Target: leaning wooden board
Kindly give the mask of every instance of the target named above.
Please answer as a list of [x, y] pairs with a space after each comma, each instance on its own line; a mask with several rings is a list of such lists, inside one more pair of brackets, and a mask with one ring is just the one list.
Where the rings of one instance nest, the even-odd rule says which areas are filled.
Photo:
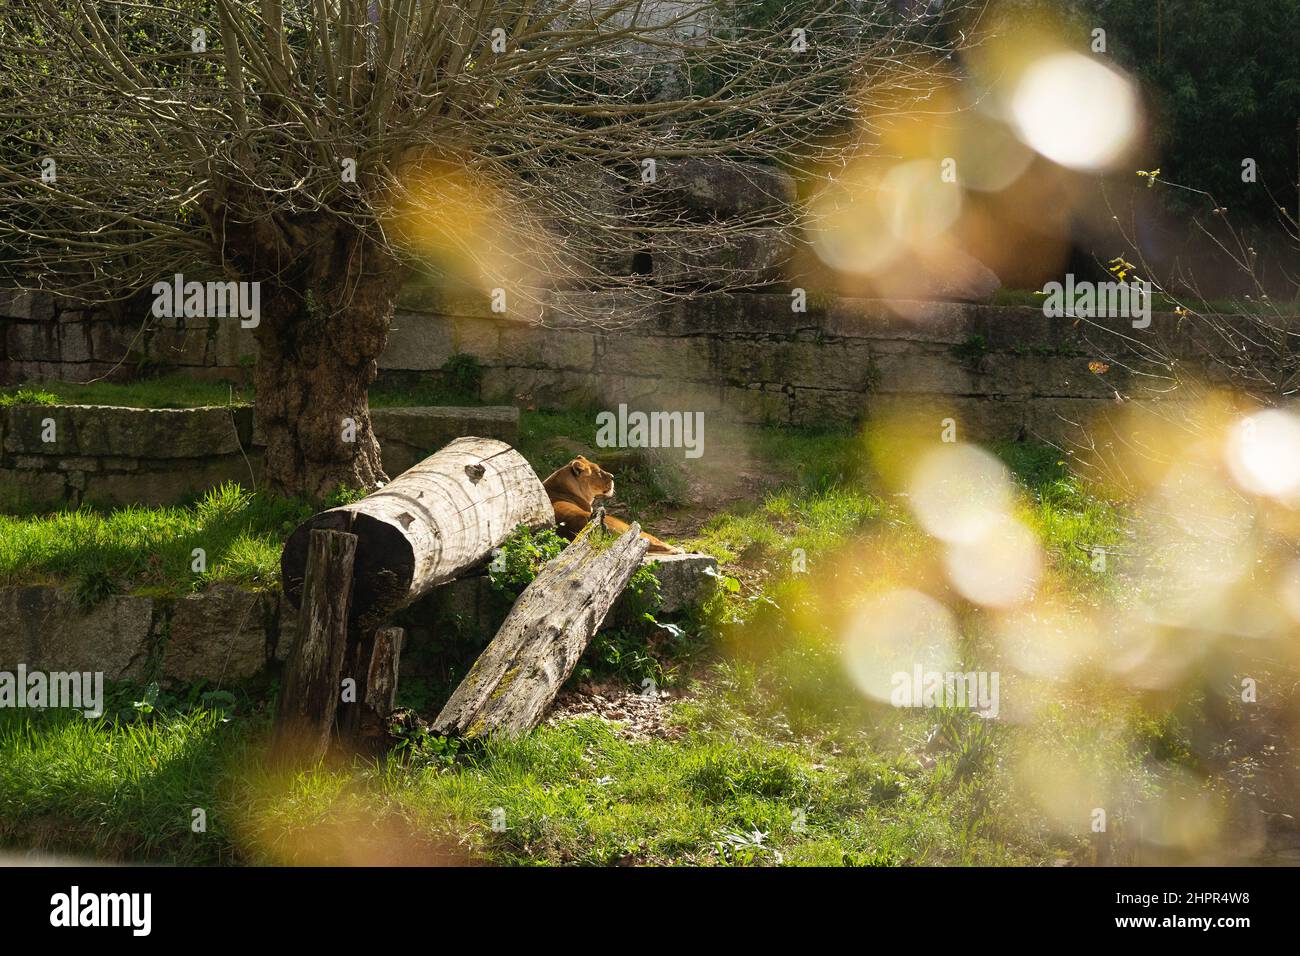
[[638, 523], [613, 541], [595, 518], [563, 552], [546, 565], [519, 597], [498, 632], [434, 721], [435, 733], [474, 737], [496, 734], [515, 736], [529, 731], [537, 725], [645, 555], [649, 543], [641, 537]]

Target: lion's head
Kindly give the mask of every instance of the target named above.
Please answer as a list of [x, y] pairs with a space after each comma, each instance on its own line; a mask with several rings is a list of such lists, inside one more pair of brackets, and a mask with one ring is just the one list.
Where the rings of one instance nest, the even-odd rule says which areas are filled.
[[612, 497], [614, 493], [614, 476], [583, 456], [578, 456], [566, 465], [555, 471], [543, 483], [551, 500], [568, 500], [581, 505], [589, 511], [595, 499]]

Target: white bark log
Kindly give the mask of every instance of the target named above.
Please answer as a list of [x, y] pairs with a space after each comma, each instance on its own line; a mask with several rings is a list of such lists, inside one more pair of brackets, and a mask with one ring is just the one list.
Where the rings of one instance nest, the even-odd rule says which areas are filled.
[[347, 531], [358, 536], [352, 607], [354, 621], [378, 623], [387, 614], [479, 565], [521, 524], [535, 528], [554, 524], [553, 510], [542, 483], [522, 455], [502, 441], [467, 436], [453, 442], [360, 501], [316, 514], [297, 528], [286, 543], [281, 560], [283, 590], [295, 606], [299, 603], [309, 535], [314, 528]]

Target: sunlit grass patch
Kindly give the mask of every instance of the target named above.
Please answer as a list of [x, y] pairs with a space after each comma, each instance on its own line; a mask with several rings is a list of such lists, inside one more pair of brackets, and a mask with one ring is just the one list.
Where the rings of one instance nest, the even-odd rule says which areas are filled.
[[[1003, 693], [1031, 703], [1029, 720], [988, 721], [961, 708], [897, 708], [864, 695], [845, 666], [843, 633], [863, 600], [890, 587], [921, 590], [950, 609], [960, 629], [963, 667], [998, 667], [997, 614], [961, 597], [945, 582], [941, 543], [923, 530], [907, 498], [872, 475], [855, 432], [754, 429], [753, 446], [774, 480], [765, 494], [721, 508], [689, 543], [720, 558], [722, 591], [707, 611], [681, 623], [688, 632], [672, 660], [651, 662], [674, 672], [673, 739], [632, 739], [597, 718], [568, 719], [518, 738], [457, 748], [425, 739], [378, 762], [332, 762], [286, 775], [262, 763], [266, 717], [193, 704], [134, 722], [65, 720], [55, 715], [11, 715], [0, 724], [0, 838], [8, 843], [126, 858], [185, 862], [318, 863], [465, 862], [525, 864], [876, 865], [1088, 862], [1086, 803], [1105, 799], [1122, 827], [1132, 806], [1159, 790], [1161, 775], [1195, 768], [1184, 727], [1082, 672], [1057, 682], [1007, 675]], [[46, 579], [72, 584], [88, 603], [116, 590], [151, 589], [182, 593], [215, 579], [274, 588], [283, 538], [315, 506], [264, 498], [230, 486], [189, 507], [68, 512], [33, 518], [0, 517], [0, 584]], [[1008, 513], [1030, 528], [1047, 559], [1040, 590], [1063, 607], [1094, 605], [1127, 587], [1124, 577], [1092, 570], [1092, 549], [1124, 550], [1126, 514], [1073, 476], [1052, 449], [1018, 444], [995, 449], [1014, 476]], [[523, 413], [520, 441], [540, 475], [571, 455], [558, 439], [587, 440], [595, 415], [573, 411]], [[635, 634], [593, 643], [578, 672], [633, 686], [646, 670], [646, 639]], [[658, 476], [630, 469], [619, 477], [620, 497], [650, 505], [665, 489]], [[209, 829], [195, 840], [186, 813], [205, 806]], [[441, 689], [419, 698], [426, 716], [446, 699]], [[190, 569], [195, 546], [207, 552], [206, 574]]]
[[[869, 552], [876, 575], [885, 567], [907, 568], [923, 555], [936, 556], [936, 544], [923, 534], [906, 507], [906, 497], [888, 493], [859, 470], [851, 480], [791, 482], [772, 492], [754, 507], [737, 509], [714, 516], [687, 546], [714, 555], [726, 565], [763, 568], [776, 578], [768, 586], [778, 588], [805, 563], [819, 555], [843, 557], [845, 551]], [[1057, 579], [1050, 584], [1078, 594], [1098, 593], [1115, 586], [1116, 578], [1092, 571], [1098, 549], [1113, 553], [1125, 540], [1123, 509], [1097, 496], [1084, 482], [1070, 472], [1053, 448], [1007, 443], [994, 448], [1016, 476], [1017, 514], [1034, 532]], [[816, 442], [836, 442], [830, 460], [850, 460], [860, 452], [858, 439], [842, 434], [833, 439], [817, 433]]]
[[596, 718], [568, 720], [516, 740], [489, 741], [452, 760], [421, 761], [407, 751], [380, 762], [329, 763], [292, 772], [265, 764], [265, 718], [199, 706], [126, 721], [11, 712], [0, 717], [0, 842], [111, 859], [201, 863], [304, 864], [442, 862], [606, 865], [624, 863], [720, 865], [823, 864], [888, 865], [924, 862], [1002, 862], [1032, 859], [1036, 848], [1011, 832], [1000, 846], [973, 832], [979, 803], [940, 776], [926, 775], [903, 755], [881, 757], [863, 737], [837, 754], [797, 739], [775, 739], [758, 727], [743, 735], [684, 714], [689, 731], [678, 740], [629, 740]]
[[210, 406], [246, 405], [252, 402], [252, 387], [231, 382], [217, 382], [201, 381], [180, 373], [151, 377], [144, 377], [123, 383], [107, 382], [79, 383], [50, 381], [0, 390], [0, 405], [53, 404], [107, 405], [137, 408], [177, 409]]
[[[187, 593], [215, 580], [267, 588], [278, 584], [280, 550], [289, 532], [314, 509], [306, 502], [257, 496], [232, 483], [210, 491], [194, 505], [181, 507], [127, 507], [104, 512], [89, 508], [23, 517], [0, 514], [0, 584], [68, 583], [90, 602], [109, 593], [147, 587], [173, 593]], [[204, 550], [204, 571], [195, 570], [195, 548]]]
[[[79, 714], [0, 711], [0, 843], [110, 859], [154, 859], [185, 863], [235, 862], [224, 836], [223, 806], [219, 794], [226, 766], [243, 748], [242, 733], [225, 723], [221, 711], [206, 709], [177, 713], [143, 724], [117, 724], [107, 719], [87, 720]], [[194, 829], [195, 809], [204, 811], [204, 830]]]
[[797, 547], [810, 554], [825, 550], [866, 527], [881, 516], [886, 508], [881, 499], [863, 490], [848, 485], [834, 485], [821, 492], [793, 487], [772, 493], [754, 510], [723, 513], [710, 520], [692, 544], [694, 548], [713, 554], [723, 561], [751, 560], [780, 553], [785, 558]]

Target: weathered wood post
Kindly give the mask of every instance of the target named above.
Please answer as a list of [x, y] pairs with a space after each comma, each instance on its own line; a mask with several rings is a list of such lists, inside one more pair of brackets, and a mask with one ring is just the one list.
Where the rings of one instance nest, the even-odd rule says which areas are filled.
[[289, 758], [312, 764], [326, 753], [339, 699], [340, 676], [346, 651], [357, 536], [345, 532], [314, 529], [309, 535], [300, 609], [298, 633], [287, 662], [273, 729], [272, 754], [277, 761]]
[[386, 723], [395, 706], [401, 648], [404, 640], [404, 631], [400, 628], [381, 628], [375, 633], [366, 678], [366, 686], [362, 706], [359, 732], [363, 742], [374, 748], [382, 744], [387, 735]]
[[611, 543], [600, 521], [593, 519], [564, 551], [545, 566], [519, 597], [498, 632], [433, 722], [435, 733], [475, 737], [492, 734], [519, 735], [536, 726], [566, 680], [612, 606], [638, 567], [648, 547], [637, 523]]

